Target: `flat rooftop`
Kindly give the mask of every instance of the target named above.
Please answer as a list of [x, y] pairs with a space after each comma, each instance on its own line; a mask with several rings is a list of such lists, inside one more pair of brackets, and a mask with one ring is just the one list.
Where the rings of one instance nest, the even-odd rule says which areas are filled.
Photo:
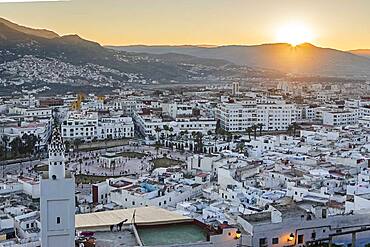
[[137, 208], [133, 208], [116, 210], [93, 213], [83, 214], [79, 214], [75, 216], [75, 223], [76, 229], [82, 229], [97, 228], [101, 227], [104, 228], [113, 225], [117, 224], [125, 220], [127, 220], [126, 224], [131, 224], [135, 211], [135, 223], [138, 225], [152, 225], [178, 223], [185, 222], [189, 222], [193, 219], [165, 209], [154, 207], [139, 207]]

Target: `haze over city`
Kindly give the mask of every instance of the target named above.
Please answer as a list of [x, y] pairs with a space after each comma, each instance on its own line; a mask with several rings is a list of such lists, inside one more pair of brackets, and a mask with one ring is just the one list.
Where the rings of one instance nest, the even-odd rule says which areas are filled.
[[163, 45], [203, 45], [248, 45], [281, 42], [291, 42], [291, 38], [282, 38], [279, 34], [282, 29], [291, 28], [300, 35], [299, 41], [310, 42], [319, 46], [348, 50], [370, 47], [370, 17], [368, 13], [370, 6], [370, 2], [366, 0], [329, 0], [323, 1], [315, 0], [307, 1], [285, 0], [281, 1], [267, 0], [258, 1], [244, 0], [188, 0], [105, 0], [35, 1], [18, 1], [22, 3], [5, 3], [13, 1], [3, 0], [0, 4], [0, 16], [20, 24], [33, 27], [50, 29], [60, 34], [77, 34], [87, 39], [96, 41], [104, 45], [130, 45], [134, 44]]

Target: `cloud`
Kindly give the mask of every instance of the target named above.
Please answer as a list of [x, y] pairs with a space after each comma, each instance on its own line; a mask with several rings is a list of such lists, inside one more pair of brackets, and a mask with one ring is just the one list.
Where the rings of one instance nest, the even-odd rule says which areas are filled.
[[56, 2], [67, 1], [71, 1], [69, 0], [0, 0], [0, 4], [3, 3], [24, 3], [39, 2]]

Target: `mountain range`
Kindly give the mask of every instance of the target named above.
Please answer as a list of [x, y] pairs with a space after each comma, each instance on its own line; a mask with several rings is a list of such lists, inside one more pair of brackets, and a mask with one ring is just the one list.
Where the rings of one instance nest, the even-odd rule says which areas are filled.
[[[92, 84], [109, 84], [115, 86], [120, 83], [150, 83], [154, 81], [161, 83], [177, 83], [199, 80], [203, 81], [224, 79], [231, 80], [243, 77], [247, 72], [251, 76], [263, 77], [267, 75], [266, 71], [308, 75], [366, 78], [370, 78], [370, 54], [369, 50], [342, 51], [328, 48], [321, 48], [307, 43], [296, 46], [282, 43], [247, 46], [238, 45], [226, 46], [141, 46], [130, 46], [104, 47], [95, 42], [86, 40], [76, 35], [69, 35], [61, 36], [52, 31], [21, 26], [4, 19], [0, 18], [0, 79], [13, 80], [30, 81], [37, 80], [50, 82], [55, 77], [61, 77], [56, 82], [70, 81], [72, 85], [79, 82], [88, 80]], [[6, 63], [15, 62], [19, 68], [24, 65], [24, 59], [30, 60], [29, 56], [43, 64], [47, 64], [51, 61], [55, 64], [56, 70], [61, 67], [68, 68], [62, 71], [53, 71], [55, 75], [45, 79], [42, 75], [47, 73], [39, 69], [41, 65], [31, 67], [39, 70], [29, 76], [22, 78], [15, 78], [20, 74], [28, 73], [27, 68], [22, 68], [21, 73], [15, 74], [13, 69], [6, 68]], [[83, 78], [85, 74], [70, 72], [70, 65], [75, 70], [87, 71], [90, 78]], [[41, 75], [35, 79], [34, 74]]]
[[344, 51], [328, 48], [323, 48], [307, 43], [295, 46], [284, 43], [276, 43], [274, 44], [268, 44], [248, 46], [237, 45], [212, 47], [184, 46], [148, 46], [140, 45], [128, 46], [110, 47], [110, 48], [123, 51], [157, 54], [175, 53], [213, 59], [223, 59], [238, 65], [243, 65], [258, 68], [265, 68], [279, 70], [288, 73], [311, 75], [332, 76], [365, 77], [370, 77], [370, 54], [369, 50], [364, 50]]
[[[34, 88], [35, 85], [47, 86], [66, 83], [72, 86], [90, 86], [103, 85], [113, 88], [127, 84], [135, 85], [157, 83], [174, 83], [191, 82], [218, 78], [220, 76], [233, 78], [234, 77], [240, 78], [246, 72], [226, 60], [202, 58], [183, 54], [144, 54], [113, 50], [102, 46], [95, 42], [86, 40], [76, 35], [69, 35], [61, 36], [49, 30], [28, 28], [21, 26], [0, 18], [0, 85], [21, 85], [28, 84]], [[264, 76], [259, 70], [254, 71]], [[21, 88], [14, 86], [13, 89]], [[249, 72], [254, 72], [251, 68]]]
[[350, 50], [349, 52], [356, 55], [363, 56], [369, 58], [370, 58], [370, 49], [358, 49], [354, 50]]

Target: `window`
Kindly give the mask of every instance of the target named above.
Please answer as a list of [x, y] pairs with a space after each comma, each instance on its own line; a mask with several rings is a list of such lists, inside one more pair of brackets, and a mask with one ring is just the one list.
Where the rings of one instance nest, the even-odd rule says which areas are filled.
[[272, 239], [272, 244], [278, 244], [279, 243], [279, 239], [276, 237]]
[[59, 224], [60, 224], [61, 220], [60, 221], [60, 217], [57, 217], [56, 219], [56, 223]]
[[260, 238], [259, 241], [259, 245], [260, 247], [264, 247], [267, 246], [267, 239], [265, 238]]
[[298, 235], [298, 244], [302, 244], [304, 240], [304, 235]]
[[315, 240], [316, 238], [316, 232], [312, 232], [311, 237], [311, 239]]

